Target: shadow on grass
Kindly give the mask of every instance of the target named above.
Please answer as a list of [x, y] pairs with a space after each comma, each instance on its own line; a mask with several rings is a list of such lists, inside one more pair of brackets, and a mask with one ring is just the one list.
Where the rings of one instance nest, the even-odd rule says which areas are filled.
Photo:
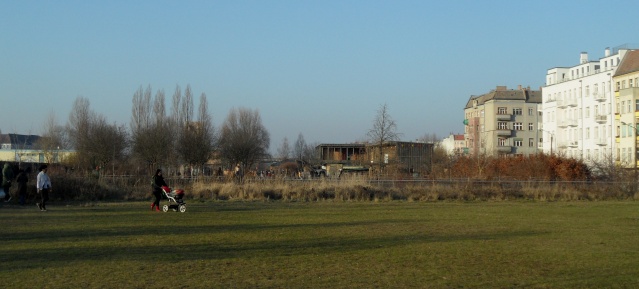
[[[498, 240], [537, 236], [547, 233], [532, 231], [509, 231], [491, 233], [440, 235], [433, 233], [418, 233], [366, 238], [343, 236], [338, 238], [306, 236], [302, 239], [289, 239], [285, 240], [224, 242], [191, 244], [162, 244], [161, 238], [151, 238], [145, 243], [136, 245], [107, 243], [106, 245], [91, 245], [90, 241], [87, 245], [51, 249], [35, 248], [16, 250], [3, 250], [0, 259], [4, 268], [21, 269], [34, 269], [52, 266], [62, 266], [68, 263], [94, 261], [116, 261], [171, 262], [205, 260], [240, 259], [301, 256], [312, 256], [354, 253], [358, 251], [385, 250], [418, 244], [429, 243], [475, 241]], [[260, 230], [269, 226], [240, 226], [234, 227], [222, 226], [222, 230], [241, 231]], [[133, 231], [127, 232], [94, 232], [95, 236], [111, 238], [123, 235], [135, 235]], [[85, 238], [82, 233], [76, 231], [58, 235], [58, 238]], [[219, 228], [191, 228], [200, 233], [207, 232], [214, 235]], [[321, 226], [362, 226], [361, 222], [353, 224], [325, 224]], [[294, 226], [309, 226], [301, 224]]]

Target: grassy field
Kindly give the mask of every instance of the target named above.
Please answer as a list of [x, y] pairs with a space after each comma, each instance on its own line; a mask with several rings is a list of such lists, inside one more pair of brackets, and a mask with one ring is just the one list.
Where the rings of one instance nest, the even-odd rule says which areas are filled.
[[228, 202], [189, 203], [188, 212], [151, 213], [147, 203], [111, 203], [92, 206], [64, 206], [52, 202], [49, 212], [38, 212], [35, 206], [23, 207], [8, 205], [0, 206], [0, 216], [3, 221], [0, 251], [0, 287], [7, 288], [635, 288], [639, 287], [639, 204], [631, 202], [305, 202]]

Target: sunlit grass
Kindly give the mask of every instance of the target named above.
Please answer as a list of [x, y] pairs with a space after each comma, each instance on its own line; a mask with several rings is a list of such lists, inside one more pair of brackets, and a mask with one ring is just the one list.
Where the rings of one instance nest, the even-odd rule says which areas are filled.
[[236, 202], [190, 203], [186, 213], [151, 213], [146, 203], [100, 204], [93, 207], [49, 205], [50, 211], [43, 213], [29, 207], [5, 206], [0, 209], [0, 217], [4, 220], [0, 251], [0, 284], [7, 288], [346, 288], [631, 288], [639, 286], [639, 211], [635, 202], [439, 202], [431, 203], [409, 202]]

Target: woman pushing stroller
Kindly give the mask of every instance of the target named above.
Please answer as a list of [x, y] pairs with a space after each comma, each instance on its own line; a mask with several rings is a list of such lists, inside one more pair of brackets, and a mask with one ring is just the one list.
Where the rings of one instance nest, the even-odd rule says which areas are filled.
[[152, 179], [152, 185], [153, 191], [152, 191], [155, 198], [155, 200], [152, 204], [151, 209], [152, 211], [155, 210], [159, 212], [160, 210], [160, 201], [162, 197], [163, 191], [162, 193], [162, 188], [163, 186], [167, 186], [162, 175], [162, 171], [161, 169], [157, 169], [155, 174]]

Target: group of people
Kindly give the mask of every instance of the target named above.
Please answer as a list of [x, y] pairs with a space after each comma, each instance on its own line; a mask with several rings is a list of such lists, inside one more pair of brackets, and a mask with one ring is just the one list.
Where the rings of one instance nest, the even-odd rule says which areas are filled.
[[[5, 202], [10, 202], [12, 198], [10, 191], [14, 178], [18, 185], [17, 190], [19, 202], [20, 205], [25, 205], [26, 201], [27, 193], [28, 173], [22, 169], [19, 169], [17, 176], [14, 176], [14, 172], [13, 169], [9, 163], [5, 163], [2, 172], [2, 188], [5, 194]], [[51, 181], [47, 173], [47, 165], [43, 165], [39, 167], [39, 172], [36, 178], [36, 186], [38, 194], [40, 197], [40, 202], [36, 203], [36, 204], [41, 211], [46, 211], [46, 203], [49, 199], [49, 193], [52, 188]]]
[[[17, 189], [20, 205], [24, 205], [26, 201], [27, 192], [28, 174], [24, 170], [20, 169], [16, 177], [14, 174], [13, 169], [9, 163], [6, 162], [2, 170], [2, 187], [5, 193], [5, 202], [10, 202], [12, 198], [10, 191], [14, 178], [18, 185], [18, 189]], [[48, 167], [45, 165], [41, 165], [36, 180], [36, 186], [40, 201], [36, 203], [36, 204], [41, 211], [46, 211], [46, 203], [49, 199], [49, 194], [52, 189], [51, 181], [47, 173]], [[158, 169], [152, 179], [153, 194], [155, 199], [151, 206], [151, 211], [160, 211], [160, 201], [162, 197], [162, 187], [166, 187], [168, 186], [164, 180], [161, 169]]]

